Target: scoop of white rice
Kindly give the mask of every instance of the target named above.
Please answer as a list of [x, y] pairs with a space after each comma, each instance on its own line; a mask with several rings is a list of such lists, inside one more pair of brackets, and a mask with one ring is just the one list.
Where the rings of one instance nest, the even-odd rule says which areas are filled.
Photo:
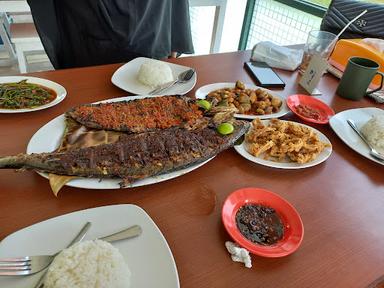
[[369, 143], [380, 152], [384, 151], [384, 115], [377, 115], [372, 117], [369, 121], [364, 124], [361, 129], [362, 134], [366, 137]]
[[153, 88], [160, 85], [173, 81], [174, 79], [171, 68], [164, 62], [156, 60], [152, 60], [146, 62], [141, 65], [137, 77], [140, 82], [145, 85]]
[[98, 240], [88, 241], [80, 242], [61, 252], [54, 260], [48, 270], [44, 284], [44, 288], [105, 288], [109, 287], [118, 288], [125, 288], [130, 287], [130, 281], [131, 273], [121, 254], [117, 249], [107, 242]]

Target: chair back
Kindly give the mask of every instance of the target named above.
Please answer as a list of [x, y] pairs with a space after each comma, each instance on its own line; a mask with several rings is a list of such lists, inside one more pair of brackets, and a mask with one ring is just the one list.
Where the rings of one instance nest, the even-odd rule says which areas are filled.
[[323, 18], [321, 25], [321, 30], [330, 32], [337, 34], [346, 26], [348, 22], [365, 10], [367, 10], [367, 13], [350, 25], [340, 38], [377, 38], [384, 39], [384, 4], [378, 4], [370, 3], [354, 0], [333, 0]]

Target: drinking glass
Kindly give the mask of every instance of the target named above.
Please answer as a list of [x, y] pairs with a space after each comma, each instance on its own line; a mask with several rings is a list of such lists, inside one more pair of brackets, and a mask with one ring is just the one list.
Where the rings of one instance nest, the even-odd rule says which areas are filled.
[[309, 32], [308, 36], [307, 41], [304, 48], [304, 53], [301, 65], [299, 67], [299, 72], [304, 73], [313, 55], [317, 54], [321, 56], [321, 57], [327, 61], [336, 43], [337, 35], [324, 31], [314, 30]]

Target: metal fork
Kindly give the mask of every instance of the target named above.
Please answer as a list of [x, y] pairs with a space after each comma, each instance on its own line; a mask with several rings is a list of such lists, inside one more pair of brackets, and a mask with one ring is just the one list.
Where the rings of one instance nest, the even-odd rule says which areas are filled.
[[[32, 256], [20, 257], [4, 258], [0, 259], [0, 276], [17, 276], [30, 275], [39, 272], [47, 267], [51, 263], [54, 258], [59, 252], [53, 255], [46, 255]], [[140, 235], [142, 231], [141, 226], [135, 225], [128, 228], [113, 234], [100, 238], [98, 239], [110, 242], [131, 238]]]
[[[19, 257], [12, 259], [14, 258], [8, 258], [0, 259], [0, 275], [8, 275], [12, 276], [19, 275], [29, 275], [38, 272], [49, 265], [58, 253], [54, 254], [56, 255], [48, 256]], [[80, 231], [71, 242], [69, 245], [70, 246], [82, 240], [91, 226], [91, 222], [87, 222]], [[27, 257], [30, 260], [26, 260]]]
[[4, 258], [0, 259], [0, 276], [17, 276], [28, 275], [36, 273], [40, 271], [49, 265], [52, 261], [54, 257], [53, 255], [42, 255], [38, 256], [28, 256], [24, 257]]

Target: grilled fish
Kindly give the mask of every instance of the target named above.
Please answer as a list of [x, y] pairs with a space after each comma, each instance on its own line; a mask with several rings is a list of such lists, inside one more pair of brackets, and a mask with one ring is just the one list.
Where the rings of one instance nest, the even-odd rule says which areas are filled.
[[66, 116], [71, 118], [88, 128], [111, 130], [132, 133], [138, 133], [170, 128], [175, 127], [187, 128], [193, 127], [203, 120], [203, 113], [199, 108], [195, 100], [181, 96], [165, 96], [161, 97], [153, 97], [128, 101], [93, 104], [88, 104], [77, 106], [66, 112]]
[[232, 134], [223, 136], [218, 133], [215, 128], [207, 127], [202, 129], [192, 130], [174, 128], [138, 134], [122, 134], [117, 142], [84, 148], [80, 148], [59, 152], [35, 154], [22, 154], [0, 158], [0, 168], [14, 168], [33, 169], [61, 175], [70, 175], [86, 177], [105, 178], [119, 177], [123, 180], [120, 186], [124, 187], [136, 180], [177, 170], [202, 162], [214, 156], [220, 152], [234, 145], [235, 141], [249, 129], [249, 122], [236, 120], [232, 123], [235, 129]]

